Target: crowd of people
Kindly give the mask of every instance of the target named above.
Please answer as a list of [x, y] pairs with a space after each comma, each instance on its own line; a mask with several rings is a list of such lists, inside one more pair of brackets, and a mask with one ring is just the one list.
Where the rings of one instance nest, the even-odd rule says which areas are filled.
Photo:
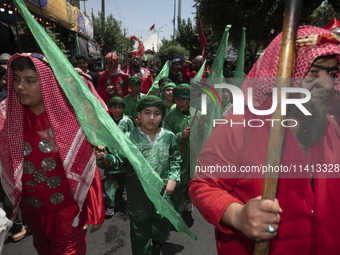
[[[207, 221], [215, 225], [218, 254], [252, 254], [255, 241], [270, 240], [270, 254], [340, 254], [340, 205], [337, 201], [337, 195], [340, 191], [339, 178], [324, 178], [323, 174], [313, 173], [298, 179], [293, 176], [279, 181], [276, 201], [260, 200], [263, 179], [244, 174], [230, 178], [207, 172], [197, 172], [194, 178], [190, 175], [192, 164], [190, 140], [203, 138], [208, 123], [198, 108], [193, 108], [190, 103], [191, 92], [195, 87], [189, 83], [197, 74], [204, 62], [203, 56], [197, 56], [190, 61], [177, 58], [170, 60], [169, 76], [155, 78], [154, 70], [142, 66], [142, 58], [137, 54], [132, 56], [128, 68], [121, 67], [118, 55], [110, 51], [105, 56], [105, 70], [101, 70], [96, 64], [90, 67], [86, 56], [77, 56], [75, 68], [96, 98], [122, 132], [137, 148], [163, 183], [161, 194], [176, 212], [184, 217], [191, 216], [194, 204]], [[125, 156], [104, 146], [90, 144], [68, 99], [61, 88], [47, 60], [43, 55], [35, 53], [17, 53], [12, 56], [1, 54], [0, 85], [0, 162], [3, 205], [8, 218], [14, 221], [11, 238], [15, 241], [23, 239], [29, 232], [33, 234], [33, 245], [40, 254], [86, 254], [86, 229], [92, 224], [91, 232], [98, 230], [106, 219], [114, 215], [117, 205], [124, 202], [126, 192], [126, 213], [130, 221], [130, 240], [133, 254], [151, 254], [153, 249], [159, 249], [170, 236], [171, 222], [157, 210], [146, 194], [136, 172]], [[340, 168], [340, 136], [338, 123], [328, 115], [327, 105], [330, 99], [339, 98], [340, 36], [327, 29], [306, 26], [299, 28], [293, 75], [298, 81], [293, 85], [310, 91], [311, 99], [306, 106], [313, 116], [304, 116], [294, 107], [288, 108], [287, 118], [296, 120], [299, 125], [286, 129], [281, 165], [326, 165]], [[260, 128], [219, 126], [213, 130], [197, 160], [198, 167], [206, 167], [217, 165], [224, 166], [265, 165], [270, 122]], [[253, 88], [253, 100], [259, 109], [269, 109], [272, 103], [271, 93], [275, 83], [254, 83], [253, 78], [276, 78], [281, 34], [276, 37], [250, 71], [241, 88], [245, 93], [249, 87]], [[230, 115], [225, 118], [239, 123], [253, 119], [265, 119], [271, 116], [256, 116], [245, 106], [245, 115]], [[230, 105], [231, 95], [223, 90], [221, 119]], [[158, 89], [155, 93], [150, 93], [150, 89], [157, 79]], [[200, 78], [207, 78], [210, 72], [206, 71]], [[102, 177], [98, 168], [104, 171]]]

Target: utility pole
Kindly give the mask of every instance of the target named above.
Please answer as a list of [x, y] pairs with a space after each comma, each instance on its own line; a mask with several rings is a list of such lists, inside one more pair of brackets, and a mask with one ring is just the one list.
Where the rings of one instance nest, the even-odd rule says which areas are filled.
[[176, 14], [176, 0], [174, 0], [174, 12], [173, 27], [173, 40], [175, 37], [175, 28]]
[[181, 18], [181, 0], [178, 0], [178, 12], [177, 17]]
[[102, 0], [101, 3], [102, 7], [101, 11], [102, 15], [101, 18], [102, 16], [102, 21], [101, 19], [102, 23], [102, 28], [104, 31], [105, 23], [105, 0]]
[[101, 10], [102, 14], [104, 17], [105, 19], [105, 0], [102, 0], [101, 3]]

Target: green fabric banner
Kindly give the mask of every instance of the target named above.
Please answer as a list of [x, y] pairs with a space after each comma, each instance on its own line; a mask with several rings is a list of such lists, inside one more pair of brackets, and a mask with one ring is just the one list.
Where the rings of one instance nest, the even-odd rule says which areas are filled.
[[242, 29], [242, 35], [240, 47], [239, 52], [236, 69], [235, 72], [233, 79], [233, 85], [235, 85], [239, 87], [241, 87], [242, 84], [244, 79], [244, 70], [245, 52], [245, 47], [246, 33], [246, 29], [244, 26]]
[[27, 24], [45, 56], [49, 62], [52, 69], [59, 83], [69, 100], [74, 110], [78, 120], [86, 134], [88, 141], [95, 146], [100, 145], [108, 147], [111, 151], [115, 151], [127, 157], [135, 170], [148, 197], [158, 211], [170, 221], [176, 228], [179, 231], [187, 233], [193, 240], [198, 238], [191, 232], [179, 214], [173, 210], [169, 203], [164, 200], [160, 194], [163, 186], [163, 181], [153, 169], [137, 149], [118, 127], [91, 92], [72, 65], [61, 51], [36, 20], [32, 17], [23, 0], [13, 0], [20, 11], [23, 18]]
[[156, 95], [158, 90], [159, 90], [159, 86], [158, 83], [160, 79], [164, 77], [168, 77], [169, 76], [170, 66], [169, 61], [166, 61], [166, 62], [163, 67], [159, 74], [156, 77], [153, 84], [152, 85], [147, 94], [148, 95]]
[[204, 71], [205, 71], [206, 60], [205, 58], [204, 62], [201, 67], [197, 73], [194, 78], [195, 81], [201, 82], [201, 80], [203, 76]]
[[[224, 63], [227, 53], [228, 46], [229, 32], [231, 25], [227, 25], [223, 35], [211, 69], [210, 71], [209, 78], [207, 82], [212, 88], [216, 84], [220, 84], [224, 82], [223, 69]], [[206, 116], [207, 123], [207, 127], [203, 142], [205, 142], [211, 133], [213, 128], [214, 119], [221, 119], [221, 109], [222, 105], [218, 99], [216, 104], [213, 99], [208, 96], [207, 99], [207, 106], [208, 112]], [[222, 89], [215, 89], [218, 95], [222, 98]]]

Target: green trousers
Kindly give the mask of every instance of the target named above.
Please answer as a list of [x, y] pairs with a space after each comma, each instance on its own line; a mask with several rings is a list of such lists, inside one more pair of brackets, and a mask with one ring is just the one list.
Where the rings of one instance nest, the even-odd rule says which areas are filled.
[[150, 245], [151, 240], [158, 242], [164, 242], [169, 239], [170, 231], [170, 223], [164, 216], [159, 218], [150, 218], [140, 222], [136, 222], [130, 219], [130, 237], [133, 255], [152, 255], [152, 248]]
[[107, 174], [103, 180], [103, 192], [105, 196], [105, 202], [106, 206], [111, 207], [115, 206], [116, 190], [117, 192], [118, 187], [124, 187], [125, 183], [125, 173], [119, 173], [115, 174]]
[[175, 210], [180, 214], [183, 212], [184, 208], [184, 203], [190, 203], [191, 201], [189, 195], [189, 184], [184, 184], [178, 183], [172, 195], [170, 196], [172, 197], [171, 199], [173, 203], [174, 207]]

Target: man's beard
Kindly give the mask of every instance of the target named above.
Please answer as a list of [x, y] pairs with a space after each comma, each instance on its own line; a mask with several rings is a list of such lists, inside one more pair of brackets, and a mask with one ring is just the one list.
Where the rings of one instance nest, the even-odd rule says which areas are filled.
[[288, 105], [288, 112], [292, 117], [294, 119], [298, 121], [298, 130], [296, 136], [299, 142], [306, 147], [310, 147], [314, 145], [319, 142], [319, 141], [323, 136], [325, 132], [328, 122], [326, 116], [326, 108], [324, 102], [316, 102], [310, 101], [304, 105], [306, 108], [312, 115], [307, 116], [302, 113], [295, 105]]

